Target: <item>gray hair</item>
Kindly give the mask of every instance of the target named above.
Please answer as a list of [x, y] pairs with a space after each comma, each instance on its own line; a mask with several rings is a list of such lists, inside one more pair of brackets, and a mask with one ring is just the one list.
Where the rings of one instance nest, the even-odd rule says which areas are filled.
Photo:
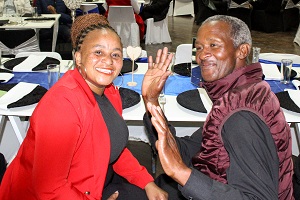
[[239, 45], [247, 43], [251, 45], [249, 46], [252, 46], [252, 40], [250, 31], [247, 25], [241, 20], [235, 17], [224, 15], [214, 15], [214, 16], [207, 18], [202, 24], [202, 25], [209, 22], [216, 21], [222, 21], [227, 23], [231, 28], [231, 32], [230, 34], [233, 41], [233, 44], [236, 49]]

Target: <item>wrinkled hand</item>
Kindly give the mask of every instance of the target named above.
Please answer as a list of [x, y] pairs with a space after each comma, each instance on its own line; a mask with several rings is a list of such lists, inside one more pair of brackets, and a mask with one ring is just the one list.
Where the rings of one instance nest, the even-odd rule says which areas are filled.
[[118, 198], [119, 192], [117, 191], [113, 193], [107, 200], [116, 200]]
[[158, 105], [158, 99], [160, 92], [161, 92], [166, 81], [171, 72], [167, 70], [172, 60], [173, 56], [173, 54], [168, 54], [168, 48], [166, 47], [165, 46], [163, 50], [159, 49], [156, 56], [156, 60], [154, 64], [153, 61], [152, 56], [149, 56], [148, 61], [148, 69], [144, 77], [142, 87], [142, 94], [144, 101], [145, 105], [149, 102], [153, 103], [154, 105]]
[[56, 10], [52, 5], [48, 5], [50, 6], [47, 6], [48, 11], [53, 14], [57, 14]]
[[147, 184], [145, 188], [146, 193], [149, 200], [168, 200], [168, 196], [167, 192], [166, 192], [157, 186], [154, 182], [151, 182]]
[[183, 186], [187, 181], [191, 173], [191, 169], [186, 166], [182, 159], [175, 139], [169, 129], [163, 113], [159, 106], [156, 106], [150, 103], [147, 104], [148, 109], [152, 116], [151, 120], [153, 125], [158, 133], [158, 139], [156, 142], [156, 148], [158, 152], [160, 161], [165, 173], [172, 178], [178, 183]]

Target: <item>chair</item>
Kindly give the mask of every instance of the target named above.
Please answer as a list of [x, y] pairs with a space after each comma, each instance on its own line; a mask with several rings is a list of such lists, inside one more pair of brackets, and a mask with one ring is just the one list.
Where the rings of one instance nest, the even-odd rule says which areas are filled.
[[251, 19], [252, 7], [250, 3], [246, 0], [238, 0], [240, 1], [235, 0], [233, 1], [231, 1], [229, 8], [227, 12], [227, 15], [239, 18], [240, 19], [246, 23], [250, 30], [251, 30]]
[[251, 22], [251, 26], [253, 30], [262, 31], [268, 33], [270, 33], [280, 31], [286, 31], [292, 28], [297, 28], [299, 24], [299, 12], [298, 8], [295, 7], [291, 8], [285, 8], [286, 2], [283, 5], [281, 0], [272, 0], [264, 7], [255, 4], [258, 2], [255, 2], [251, 3], [253, 6]]
[[132, 6], [109, 6], [108, 19], [109, 23], [119, 35], [123, 44], [123, 47], [134, 46], [132, 47], [140, 46], [140, 40], [139, 27], [135, 20], [134, 14]]
[[176, 49], [174, 65], [184, 63], [192, 63], [192, 44], [181, 44], [179, 45], [178, 45]]
[[56, 52], [21, 52], [17, 54], [16, 57], [16, 58], [21, 57], [26, 57], [30, 55], [38, 55], [50, 57], [54, 58], [58, 60], [62, 60], [62, 58], [60, 54]]
[[96, 4], [91, 4], [93, 3], [89, 4], [87, 2], [87, 4], [85, 3], [83, 4], [81, 4], [80, 9], [82, 10], [83, 14], [94, 13], [99, 13], [98, 5]]
[[194, 4], [192, 0], [177, 0], [173, 2], [174, 4], [173, 16], [188, 15], [192, 15], [190, 16], [194, 17]]
[[38, 39], [36, 33], [34, 29], [22, 29], [18, 30], [0, 30], [0, 48], [2, 51], [2, 55], [9, 57], [14, 57], [17, 53], [27, 51], [33, 52], [37, 52], [41, 50], [40, 49]]
[[146, 24], [147, 30], [146, 28], [145, 44], [155, 44], [168, 43], [172, 42], [169, 32], [168, 27], [168, 17], [167, 15], [165, 19], [160, 21], [154, 22], [154, 18], [150, 18], [146, 20]]

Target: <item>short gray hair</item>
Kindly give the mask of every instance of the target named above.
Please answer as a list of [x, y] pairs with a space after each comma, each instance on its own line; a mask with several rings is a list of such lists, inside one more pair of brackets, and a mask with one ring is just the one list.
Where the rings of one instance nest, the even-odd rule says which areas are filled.
[[214, 21], [222, 21], [227, 23], [231, 28], [231, 32], [230, 34], [233, 41], [233, 44], [236, 49], [239, 45], [246, 43], [251, 45], [249, 46], [252, 46], [252, 42], [251, 33], [247, 25], [241, 20], [235, 17], [224, 15], [214, 15], [214, 16], [207, 18], [202, 24], [202, 25], [209, 22]]

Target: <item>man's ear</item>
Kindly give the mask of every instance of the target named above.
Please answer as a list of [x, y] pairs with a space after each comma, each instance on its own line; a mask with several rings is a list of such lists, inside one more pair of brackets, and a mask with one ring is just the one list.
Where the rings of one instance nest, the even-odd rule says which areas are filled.
[[241, 60], [247, 59], [247, 58], [249, 55], [251, 51], [251, 47], [250, 44], [245, 43], [240, 45], [239, 45], [237, 53], [237, 58], [239, 58]]

